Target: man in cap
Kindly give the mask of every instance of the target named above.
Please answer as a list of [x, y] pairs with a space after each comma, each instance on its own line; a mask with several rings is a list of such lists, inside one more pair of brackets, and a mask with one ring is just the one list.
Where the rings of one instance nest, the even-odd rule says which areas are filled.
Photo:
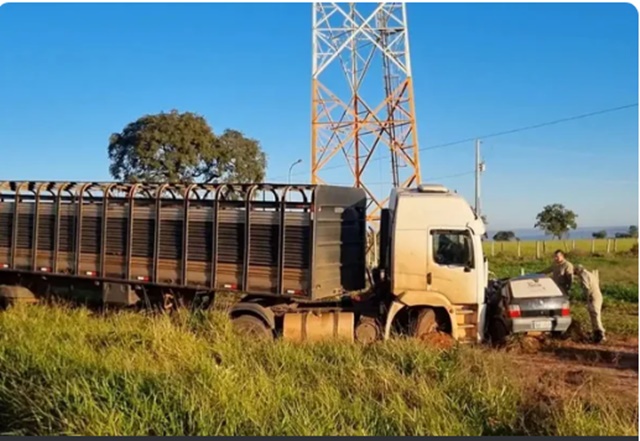
[[573, 273], [577, 276], [584, 295], [587, 302], [587, 307], [591, 321], [593, 333], [593, 338], [596, 343], [605, 342], [605, 331], [601, 319], [601, 310], [603, 301], [603, 297], [599, 285], [599, 275], [598, 271], [588, 271], [581, 265], [577, 265]]
[[544, 274], [552, 273], [552, 278], [565, 295], [568, 295], [573, 281], [574, 269], [572, 264], [565, 257], [564, 253], [560, 250], [556, 250], [554, 253], [554, 260], [553, 264], [541, 272]]

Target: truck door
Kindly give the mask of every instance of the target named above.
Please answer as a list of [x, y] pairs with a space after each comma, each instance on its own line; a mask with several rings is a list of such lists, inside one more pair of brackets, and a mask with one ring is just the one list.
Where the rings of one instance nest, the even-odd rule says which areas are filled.
[[475, 260], [472, 234], [468, 229], [435, 228], [430, 230], [428, 241], [427, 274], [427, 289], [441, 293], [453, 304], [477, 304], [477, 290], [478, 270]]

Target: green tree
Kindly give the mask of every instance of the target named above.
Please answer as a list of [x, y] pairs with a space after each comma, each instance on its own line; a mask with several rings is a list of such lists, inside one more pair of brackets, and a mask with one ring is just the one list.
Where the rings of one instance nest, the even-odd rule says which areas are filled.
[[633, 238], [637, 238], [638, 236], [638, 227], [634, 225], [633, 225], [629, 227], [628, 232], [629, 236]]
[[110, 161], [110, 172], [114, 179], [132, 182], [136, 181], [157, 182], [259, 182], [264, 179], [266, 164], [266, 156], [262, 151], [257, 140], [246, 138], [240, 131], [228, 129], [219, 137], [214, 134], [210, 126], [202, 116], [190, 112], [180, 113], [175, 110], [170, 112], [144, 116], [129, 124], [119, 133], [112, 134], [109, 140], [108, 153]]
[[512, 231], [498, 231], [493, 237], [494, 242], [495, 241], [511, 241], [511, 240], [516, 238], [515, 233]]
[[592, 233], [592, 237], [597, 239], [601, 239], [606, 238], [607, 234], [608, 233], [604, 230], [600, 230], [602, 231], [599, 231]]
[[576, 218], [578, 217], [576, 213], [566, 208], [561, 204], [555, 203], [544, 207], [542, 211], [536, 217], [537, 221], [533, 228], [540, 228], [547, 234], [559, 239], [563, 238], [572, 229], [576, 229], [577, 227]]

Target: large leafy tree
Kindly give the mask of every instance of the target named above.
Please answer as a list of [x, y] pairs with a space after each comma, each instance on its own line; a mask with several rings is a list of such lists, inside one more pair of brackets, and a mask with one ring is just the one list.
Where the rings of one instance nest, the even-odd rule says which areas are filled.
[[110, 172], [114, 179], [125, 181], [170, 182], [259, 182], [264, 179], [266, 164], [266, 157], [257, 140], [245, 137], [241, 132], [227, 129], [221, 136], [217, 136], [203, 117], [190, 112], [180, 113], [174, 110], [170, 112], [144, 116], [129, 124], [119, 133], [112, 134], [109, 140], [108, 152], [111, 163]]
[[556, 203], [556, 204], [547, 205], [543, 209], [537, 216], [537, 221], [534, 227], [542, 229], [547, 234], [559, 239], [563, 238], [571, 229], [576, 229], [577, 225], [576, 220], [578, 216], [572, 211], [564, 207], [564, 205]]

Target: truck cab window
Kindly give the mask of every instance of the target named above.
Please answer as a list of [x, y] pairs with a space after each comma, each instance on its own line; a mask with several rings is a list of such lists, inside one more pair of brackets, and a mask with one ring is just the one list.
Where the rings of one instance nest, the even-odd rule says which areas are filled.
[[457, 266], [472, 266], [473, 258], [471, 236], [468, 231], [462, 230], [458, 231], [444, 230], [436, 230], [431, 232], [433, 248], [432, 252], [434, 262], [440, 265]]

